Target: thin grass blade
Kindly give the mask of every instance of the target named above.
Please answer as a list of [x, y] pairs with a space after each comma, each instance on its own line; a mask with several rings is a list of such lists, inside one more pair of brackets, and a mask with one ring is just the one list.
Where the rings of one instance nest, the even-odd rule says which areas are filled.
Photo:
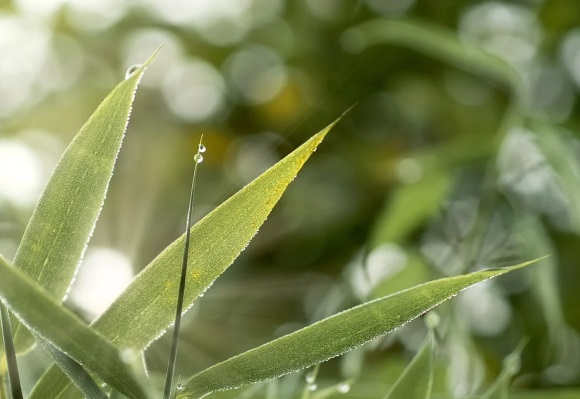
[[433, 383], [434, 365], [434, 349], [435, 345], [434, 334], [431, 329], [425, 341], [412, 361], [400, 376], [384, 399], [397, 399], [401, 398], [410, 399], [430, 399], [431, 393]]
[[50, 343], [42, 338], [36, 337], [42, 347], [51, 357], [58, 366], [68, 377], [85, 397], [88, 399], [108, 399], [106, 393], [102, 391], [89, 374], [82, 366]]
[[11, 325], [9, 314], [2, 302], [0, 302], [0, 322], [2, 329], [2, 338], [4, 343], [8, 372], [8, 381], [12, 399], [23, 399], [23, 396], [16, 356], [13, 340], [11, 329]]
[[521, 354], [527, 342], [524, 339], [515, 350], [504, 359], [502, 371], [494, 383], [482, 397], [481, 399], [507, 399], [509, 395], [509, 386], [512, 378], [516, 375], [520, 368], [521, 362]]
[[205, 151], [205, 147], [201, 143], [203, 136], [202, 134], [198, 148], [198, 151], [194, 157], [194, 169], [192, 179], [189, 202], [186, 219], [185, 240], [182, 267], [180, 276], [180, 280], [173, 332], [173, 336], [168, 365], [164, 390], [164, 399], [170, 399], [176, 362], [179, 333], [183, 308], [188, 263], [191, 223], [191, 218], [194, 201], [196, 177], [199, 163], [203, 160], [203, 156], [199, 153]]

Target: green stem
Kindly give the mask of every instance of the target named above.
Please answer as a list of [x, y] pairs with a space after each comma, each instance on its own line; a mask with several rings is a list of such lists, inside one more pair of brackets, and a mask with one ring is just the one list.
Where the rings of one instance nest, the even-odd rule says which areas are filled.
[[2, 335], [8, 371], [8, 380], [10, 387], [11, 399], [23, 399], [23, 397], [18, 369], [16, 355], [10, 323], [10, 316], [4, 304], [0, 303], [0, 324], [2, 328]]
[[206, 150], [201, 143], [203, 135], [202, 134], [197, 153], [194, 158], [195, 163], [192, 180], [186, 223], [185, 239], [184, 252], [180, 280], [173, 333], [173, 337], [164, 390], [164, 399], [170, 399], [171, 394], [176, 361], [178, 342], [179, 332], [183, 307], [188, 260], [192, 212], [194, 200], [196, 176], [199, 162], [200, 163], [204, 157], [200, 154]]

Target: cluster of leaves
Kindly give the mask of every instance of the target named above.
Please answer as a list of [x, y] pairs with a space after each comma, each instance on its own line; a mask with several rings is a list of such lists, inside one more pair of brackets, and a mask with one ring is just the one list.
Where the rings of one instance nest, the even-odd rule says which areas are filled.
[[[173, 242], [150, 263], [108, 310], [89, 326], [60, 304], [69, 287], [100, 212], [124, 134], [137, 84], [153, 57], [113, 90], [77, 135], [63, 156], [44, 191], [26, 231], [12, 265], [0, 259], [0, 296], [13, 317], [2, 311], [2, 323], [6, 357], [0, 358], [0, 374], [4, 383], [11, 359], [13, 339], [15, 352], [25, 353], [36, 341], [48, 352], [55, 362], [40, 379], [29, 398], [100, 398], [119, 393], [131, 398], [143, 398], [158, 392], [141, 373], [135, 373], [145, 348], [173, 323], [184, 235]], [[433, 281], [367, 302], [215, 365], [194, 375], [177, 393], [178, 398], [198, 398], [217, 391], [231, 389], [273, 378], [312, 366], [344, 353], [405, 324], [472, 285], [522, 267], [525, 263], [508, 268], [491, 269]], [[189, 308], [234, 261], [256, 233], [286, 188], [334, 124], [331, 124], [209, 214], [191, 229], [190, 267], [185, 293], [185, 307]], [[404, 44], [504, 82], [512, 88], [513, 100], [500, 136], [524, 116], [527, 89], [524, 81], [508, 66], [484, 53], [465, 47], [442, 33], [437, 34], [419, 24], [379, 20], [361, 26], [356, 33], [364, 36], [368, 44], [387, 41]], [[418, 354], [388, 393], [387, 397], [430, 398], [434, 364], [434, 336], [432, 331]], [[506, 361], [504, 371], [483, 398], [506, 397], [509, 380], [516, 371], [521, 346]], [[409, 212], [389, 211], [420, 220], [423, 208]], [[375, 242], [393, 241], [384, 230]], [[14, 374], [10, 374], [12, 391], [17, 384]], [[0, 397], [6, 394], [2, 383]]]
[[[56, 365], [48, 369], [31, 393], [30, 398], [107, 397], [90, 375], [130, 398], [145, 398], [150, 387], [144, 388], [128, 366], [150, 342], [165, 331], [171, 323], [175, 304], [179, 259], [184, 237], [179, 238], [156, 258], [134, 281], [115, 303], [89, 327], [60, 303], [70, 284], [99, 214], [127, 124], [136, 86], [154, 56], [112, 91], [68, 147], [46, 187], [27, 229], [13, 264], [0, 259], [0, 293], [3, 302], [15, 317], [11, 321], [3, 310], [2, 324], [5, 331], [14, 331], [4, 335], [7, 358], [3, 356], [2, 375], [13, 351], [26, 352], [36, 340], [52, 357]], [[435, 281], [361, 305], [223, 362], [199, 373], [180, 389], [179, 398], [201, 397], [218, 390], [229, 389], [276, 377], [320, 363], [393, 330], [475, 283], [506, 273], [515, 268], [505, 268]], [[235, 259], [254, 235], [293, 178], [330, 129], [330, 125], [220, 206], [191, 229], [192, 248], [189, 256], [192, 268], [187, 278], [185, 304], [188, 308]], [[14, 393], [18, 383], [13, 377], [10, 381]], [[225, 236], [223, 231], [236, 231]]]

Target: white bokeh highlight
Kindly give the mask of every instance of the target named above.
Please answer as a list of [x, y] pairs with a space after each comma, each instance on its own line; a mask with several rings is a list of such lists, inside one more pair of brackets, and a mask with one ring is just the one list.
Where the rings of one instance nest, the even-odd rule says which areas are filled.
[[43, 185], [43, 166], [36, 152], [29, 146], [25, 143], [19, 140], [9, 139], [2, 139], [0, 142], [0, 200], [4, 199], [11, 202], [18, 207], [32, 206], [37, 200]]
[[80, 308], [92, 319], [104, 312], [124, 290], [129, 284], [133, 278], [133, 274], [131, 262], [125, 255], [118, 251], [110, 248], [102, 247], [88, 250], [69, 294], [69, 299]]

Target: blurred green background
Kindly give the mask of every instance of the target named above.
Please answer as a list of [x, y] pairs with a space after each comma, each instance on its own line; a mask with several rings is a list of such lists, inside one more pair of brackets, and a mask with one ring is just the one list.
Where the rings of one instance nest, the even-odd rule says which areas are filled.
[[[551, 253], [551, 257], [526, 271], [474, 287], [438, 309], [442, 322], [439, 333], [439, 370], [435, 389], [461, 395], [479, 392], [498, 374], [503, 359], [526, 336], [529, 340], [515, 387], [529, 389], [580, 386], [580, 268], [580, 160], [578, 89], [580, 85], [580, 7], [576, 0], [465, 1], [409, 0], [230, 0], [162, 1], [0, 0], [0, 253], [11, 260], [42, 188], [65, 147], [102, 99], [124, 76], [127, 68], [146, 59], [161, 44], [163, 50], [142, 81], [108, 198], [67, 303], [88, 321], [99, 315], [135, 274], [183, 231], [193, 156], [202, 132], [207, 149], [199, 174], [194, 216], [197, 220], [356, 103], [307, 164], [250, 246], [185, 318], [177, 369], [185, 377], [214, 363], [358, 303], [435, 278], [515, 263]], [[353, 377], [361, 397], [379, 397], [421, 344], [427, 328], [419, 321], [322, 366], [321, 377], [333, 382]], [[165, 368], [170, 344], [164, 337], [149, 348], [147, 358], [152, 374]], [[25, 383], [30, 385], [46, 363], [37, 351], [26, 357]]]

